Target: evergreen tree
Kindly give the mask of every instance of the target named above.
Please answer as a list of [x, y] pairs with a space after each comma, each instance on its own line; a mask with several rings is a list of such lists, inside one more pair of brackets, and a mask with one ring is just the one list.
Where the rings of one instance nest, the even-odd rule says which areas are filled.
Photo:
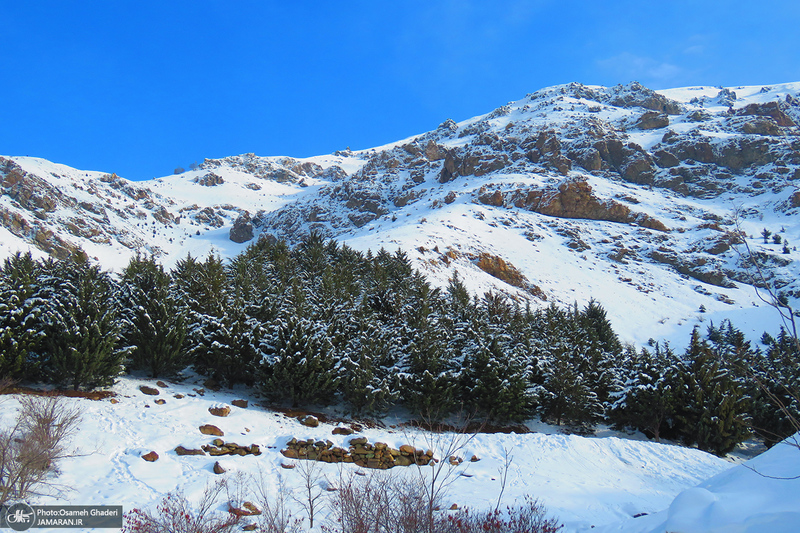
[[64, 384], [76, 389], [111, 385], [123, 369], [123, 362], [130, 352], [129, 348], [119, 348], [120, 326], [115, 300], [113, 280], [96, 266], [70, 260], [60, 262], [48, 261], [44, 266], [39, 299], [46, 301], [41, 318], [45, 335], [42, 346], [43, 361], [40, 370], [41, 376], [47, 381], [60, 385]]
[[619, 391], [613, 393], [616, 400], [611, 409], [611, 419], [618, 428], [631, 427], [640, 431], [659, 442], [663, 436], [670, 435], [677, 407], [675, 395], [676, 373], [674, 366], [677, 359], [668, 346], [662, 348], [657, 344], [653, 353], [643, 348], [639, 354], [634, 351], [628, 353], [629, 366], [627, 379]]
[[278, 319], [269, 334], [262, 343], [265, 355], [262, 361], [261, 378], [261, 387], [264, 393], [274, 401], [290, 400], [294, 406], [313, 404], [328, 404], [333, 402], [339, 384], [332, 347], [322, 327], [308, 319], [296, 316], [290, 316], [285, 319]]
[[176, 297], [169, 274], [152, 258], [144, 258], [138, 255], [132, 258], [121, 274], [120, 297], [123, 315], [121, 341], [124, 345], [134, 347], [131, 357], [131, 368], [148, 370], [152, 376], [172, 375], [186, 367], [189, 362], [189, 357], [184, 348], [184, 344], [187, 332], [186, 319], [186, 311]]
[[38, 363], [36, 355], [39, 350], [43, 335], [39, 327], [39, 318], [42, 302], [33, 297], [37, 290], [37, 278], [40, 270], [37, 262], [33, 260], [30, 253], [24, 254], [18, 253], [4, 261], [0, 274], [0, 379], [5, 378], [20, 380], [35, 374]]
[[488, 419], [502, 423], [510, 421], [520, 422], [529, 414], [530, 402], [528, 387], [521, 355], [510, 346], [510, 340], [507, 336], [499, 334], [491, 334], [478, 344], [470, 349], [461, 376], [462, 398], [468, 410]]
[[796, 339], [782, 327], [776, 339], [766, 334], [767, 346], [764, 353], [757, 352], [749, 362], [750, 377], [757, 389], [752, 406], [752, 424], [754, 432], [763, 439], [766, 446], [770, 447], [797, 432], [800, 419], [800, 350]]
[[697, 445], [700, 449], [720, 455], [724, 455], [749, 436], [749, 421], [748, 416], [750, 399], [746, 394], [746, 388], [723, 363], [721, 356], [713, 351], [707, 341], [701, 338], [695, 327], [685, 358], [684, 368], [680, 376], [681, 382], [681, 393], [678, 397], [679, 409], [676, 417], [680, 423], [679, 429], [685, 443]]
[[360, 331], [350, 337], [337, 355], [340, 380], [339, 388], [343, 399], [348, 402], [355, 413], [359, 414], [363, 413], [378, 414], [384, 412], [398, 397], [396, 380], [398, 353], [400, 348], [392, 331], [376, 322], [363, 319], [356, 326]]
[[543, 382], [539, 388], [538, 400], [543, 418], [559, 425], [563, 423], [579, 426], [591, 426], [603, 416], [603, 405], [589, 378], [591, 374], [591, 363], [596, 357], [591, 353], [599, 350], [594, 337], [582, 327], [580, 314], [577, 310], [566, 311], [551, 305], [541, 317], [546, 353], [541, 364]]

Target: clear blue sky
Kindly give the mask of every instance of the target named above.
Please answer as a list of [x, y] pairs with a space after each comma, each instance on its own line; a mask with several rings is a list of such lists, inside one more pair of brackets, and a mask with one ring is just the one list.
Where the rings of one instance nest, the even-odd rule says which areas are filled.
[[204, 159], [240, 154], [307, 156], [375, 146], [433, 129], [446, 118], [461, 120], [481, 114], [543, 87], [574, 81], [610, 86], [636, 80], [654, 89], [693, 85], [756, 85], [800, 80], [800, 3], [796, 0], [725, 1], [672, 0], [602, 1], [409, 0], [398, 2], [162, 0], [28, 1], [0, 0], [0, 155], [35, 155], [82, 169], [114, 172], [133, 180], [172, 174], [173, 168]]

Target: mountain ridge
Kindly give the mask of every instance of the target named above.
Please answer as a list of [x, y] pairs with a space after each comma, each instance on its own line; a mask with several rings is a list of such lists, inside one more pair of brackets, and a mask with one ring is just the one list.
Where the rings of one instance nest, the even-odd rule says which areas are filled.
[[[204, 161], [196, 170], [143, 182], [130, 182], [114, 174], [82, 171], [35, 158], [1, 157], [0, 256], [24, 249], [64, 257], [81, 250], [108, 269], [120, 269], [137, 250], [160, 258], [168, 267], [187, 253], [200, 256], [214, 252], [230, 258], [262, 235], [296, 242], [312, 231], [362, 249], [401, 249], [435, 284], [443, 286], [456, 270], [475, 294], [491, 290], [535, 306], [599, 300], [624, 339], [643, 344], [650, 338], [686, 341], [690, 327], [730, 317], [739, 326], [746, 320], [754, 336], [776, 321], [776, 313], [757, 299], [740, 232], [767, 269], [772, 284], [794, 303], [800, 294], [794, 244], [800, 235], [796, 221], [800, 199], [800, 82], [764, 87], [699, 87], [653, 91], [635, 82], [610, 88], [575, 83], [546, 88], [466, 121], [446, 120], [437, 129], [380, 147], [299, 159], [248, 154]], [[781, 245], [759, 237], [763, 228], [780, 237]]]

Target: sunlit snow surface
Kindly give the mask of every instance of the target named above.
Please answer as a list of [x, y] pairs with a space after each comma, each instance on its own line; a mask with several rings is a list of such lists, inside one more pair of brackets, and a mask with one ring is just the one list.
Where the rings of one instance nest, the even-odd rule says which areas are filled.
[[[154, 504], [166, 493], [181, 488], [191, 499], [198, 500], [206, 486], [220, 478], [211, 471], [217, 459], [231, 477], [237, 472], [262, 473], [269, 487], [276, 492], [280, 478], [290, 487], [300, 487], [298, 471], [281, 468], [281, 463], [292, 463], [278, 452], [291, 437], [331, 441], [346, 448], [351, 436], [332, 435], [332, 425], [324, 424], [312, 429], [301, 425], [298, 421], [263, 409], [245, 390], [196, 393], [203, 386], [192, 380], [159, 388], [166, 405], [154, 404], [155, 397], [141, 394], [138, 385], [156, 386], [154, 381], [126, 377], [113, 387], [119, 402], [64, 399], [79, 409], [82, 419], [78, 436], [71, 442], [76, 455], [59, 464], [61, 473], [54, 481], [65, 490], [34, 500], [37, 504], [122, 505], [125, 510]], [[503, 505], [512, 504], [527, 495], [540, 499], [552, 515], [564, 523], [568, 532], [587, 531], [593, 526], [605, 526], [641, 513], [655, 513], [668, 507], [676, 495], [730, 468], [733, 464], [695, 449], [613, 437], [595, 438], [558, 434], [533, 433], [527, 434], [478, 434], [459, 454], [467, 460], [475, 455], [481, 460], [458, 467], [470, 477], [457, 475], [444, 503], [486, 510], [494, 507], [500, 492], [500, 475], [505, 449], [512, 457]], [[203, 424], [215, 424], [225, 432], [224, 440], [242, 445], [258, 444], [263, 452], [261, 456], [177, 456], [173, 450], [179, 445], [195, 449], [214, 440], [197, 429]], [[395, 423], [388, 419], [386, 429], [368, 429], [360, 433], [373, 442], [384, 442], [395, 448], [408, 443], [438, 452], [439, 446], [425, 434], [389, 427]], [[220, 418], [209, 415], [208, 407], [230, 404], [237, 397], [251, 400], [247, 410], [232, 406], [231, 416]], [[14, 396], [1, 397], [0, 424], [9, 426], [18, 404]], [[323, 472], [333, 485], [339, 480], [340, 466], [323, 464]], [[396, 468], [378, 475], [417, 475], [416, 468]], [[140, 456], [154, 450], [161, 457], [154, 463], [144, 461]], [[350, 464], [342, 466], [345, 473], [360, 468]], [[299, 515], [304, 514], [298, 505], [291, 503]], [[186, 395], [176, 400], [174, 394]]]

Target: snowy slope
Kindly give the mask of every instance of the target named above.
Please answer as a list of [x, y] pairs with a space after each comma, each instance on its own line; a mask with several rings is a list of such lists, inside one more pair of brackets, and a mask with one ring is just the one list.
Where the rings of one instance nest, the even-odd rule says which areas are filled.
[[665, 510], [656, 514], [622, 522], [594, 530], [600, 533], [666, 533], [670, 532], [693, 533], [794, 533], [800, 529], [800, 434], [777, 445], [767, 452], [743, 464], [727, 470], [694, 487], [681, 492]]
[[[55, 491], [34, 501], [38, 504], [122, 505], [125, 511], [154, 504], [168, 492], [181, 488], [192, 501], [198, 501], [207, 485], [220, 478], [211, 471], [217, 459], [228, 472], [224, 476], [261, 473], [274, 495], [282, 478], [290, 490], [297, 490], [301, 480], [296, 470], [287, 470], [280, 465], [294, 463], [278, 453], [292, 437], [331, 441], [346, 448], [350, 438], [361, 435], [394, 447], [409, 443], [422, 448], [432, 448], [438, 457], [449, 436], [441, 442], [415, 430], [404, 430], [388, 419], [384, 428], [367, 429], [352, 436], [332, 435], [333, 425], [324, 423], [316, 428], [307, 428], [293, 418], [261, 408], [256, 399], [243, 390], [215, 392], [203, 389], [200, 380], [160, 387], [153, 381], [126, 377], [113, 387], [118, 403], [107, 400], [64, 399], [81, 412], [80, 432], [71, 444], [76, 456], [62, 461]], [[500, 493], [499, 472], [503, 466], [504, 448], [512, 457], [503, 503], [510, 505], [528, 495], [538, 498], [552, 514], [565, 524], [565, 532], [586, 531], [643, 513], [653, 513], [668, 507], [674, 496], [731, 467], [730, 463], [701, 451], [669, 445], [610, 437], [594, 438], [557, 434], [532, 433], [526, 434], [479, 434], [459, 452], [464, 457], [478, 456], [479, 462], [465, 462], [454, 470], [457, 474], [444, 503], [486, 510], [493, 508]], [[197, 431], [203, 424], [214, 424], [225, 432], [223, 440], [243, 445], [258, 444], [263, 452], [261, 456], [178, 456], [173, 450], [179, 445], [194, 449], [215, 439]], [[1, 397], [0, 425], [8, 427], [15, 414], [17, 399], [12, 396]], [[223, 418], [211, 416], [207, 408], [228, 404], [239, 398], [251, 400], [248, 409], [232, 406], [230, 416]], [[142, 383], [158, 389], [165, 405], [154, 404], [155, 397], [142, 395], [138, 388]], [[323, 475], [335, 485], [341, 473], [337, 465], [323, 464]], [[380, 475], [418, 475], [416, 469], [397, 467]], [[160, 457], [154, 464], [141, 459], [141, 455], [154, 450]], [[291, 503], [296, 515], [305, 516], [297, 502]], [[344, 464], [344, 473], [361, 468]]]
[[[446, 121], [435, 130], [372, 149], [300, 159], [244, 155], [206, 161], [196, 170], [145, 182], [130, 182], [112, 174], [82, 171], [30, 157], [0, 158], [0, 220], [5, 231], [0, 234], [0, 255], [36, 248], [62, 257], [79, 248], [107, 268], [119, 270], [136, 251], [157, 256], [168, 268], [187, 254], [233, 256], [248, 245], [228, 238], [237, 221], [251, 225], [254, 239], [265, 233], [296, 242], [312, 230], [360, 249], [402, 249], [435, 285], [444, 286], [456, 271], [477, 295], [493, 289], [532, 306], [585, 304], [592, 297], [600, 302], [623, 340], [645, 345], [650, 338], [684, 346], [692, 327], [729, 318], [753, 338], [778, 328], [774, 311], [760, 300], [735, 235], [743, 230], [753, 251], [765, 262], [770, 280], [795, 305], [800, 294], [797, 254], [800, 169], [800, 82], [762, 87], [692, 87], [654, 92], [636, 83], [610, 88], [570, 84], [542, 89], [490, 112], [461, 122]], [[478, 267], [480, 257], [499, 258], [525, 276], [524, 286], [512, 286]], [[789, 243], [788, 247], [759, 238], [764, 228]]]

